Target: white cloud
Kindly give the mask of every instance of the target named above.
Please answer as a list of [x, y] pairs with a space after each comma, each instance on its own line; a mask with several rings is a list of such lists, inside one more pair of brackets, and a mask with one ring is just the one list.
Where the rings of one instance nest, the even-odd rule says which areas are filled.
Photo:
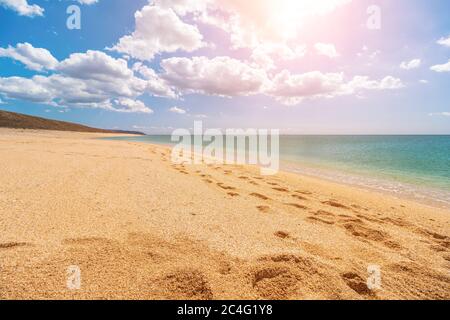
[[186, 110], [183, 109], [175, 106], [169, 109], [169, 111], [173, 113], [184, 114], [186, 114]]
[[238, 60], [227, 57], [218, 57], [211, 59], [204, 57], [194, 57], [192, 58], [171, 58], [163, 60], [161, 63], [164, 72], [161, 76], [171, 84], [180, 90], [189, 93], [201, 93], [210, 95], [229, 96], [246, 95], [258, 93], [266, 80], [266, 74], [263, 70], [249, 66], [249, 65]]
[[120, 79], [132, 77], [133, 73], [128, 67], [125, 59], [115, 59], [111, 57], [103, 52], [99, 51], [88, 50], [87, 53], [76, 53], [72, 54], [66, 59], [61, 62], [58, 67], [58, 70], [67, 75], [75, 78], [86, 79], [95, 79], [100, 81], [112, 79]]
[[421, 60], [419, 59], [414, 59], [410, 61], [404, 61], [400, 64], [400, 68], [407, 70], [415, 69], [420, 67], [421, 63]]
[[286, 104], [291, 105], [297, 104], [301, 102], [306, 98], [331, 98], [336, 96], [353, 94], [361, 90], [379, 90], [398, 89], [404, 87], [400, 79], [388, 76], [379, 81], [371, 80], [365, 76], [355, 76], [350, 82], [345, 82], [345, 78], [343, 73], [324, 73], [317, 71], [292, 75], [289, 71], [285, 70], [275, 76], [270, 86], [265, 92], [278, 100]]
[[100, 108], [113, 111], [124, 112], [153, 113], [147, 106], [136, 98], [146, 93], [153, 94], [155, 78], [150, 81], [136, 76], [133, 71], [128, 68], [125, 59], [115, 59], [100, 51], [90, 51], [86, 53], [76, 53], [61, 62], [56, 69], [57, 73], [47, 76], [34, 76], [30, 78], [16, 77], [0, 78], [0, 94], [9, 99], [19, 99], [39, 103], [57, 106], [92, 108]]
[[152, 60], [156, 54], [164, 52], [175, 52], [179, 50], [190, 52], [194, 51], [204, 46], [203, 37], [200, 33], [197, 27], [183, 22], [175, 12], [171, 9], [164, 9], [158, 6], [152, 5], [147, 5], [135, 13], [136, 29], [132, 34], [122, 37], [116, 45], [111, 49], [140, 60]]
[[27, 43], [18, 43], [15, 47], [9, 46], [6, 48], [0, 48], [0, 57], [7, 57], [19, 61], [25, 65], [29, 69], [36, 71], [51, 70], [55, 69], [58, 64], [58, 62], [48, 50], [41, 48], [34, 48], [31, 44]]
[[346, 86], [350, 93], [352, 93], [356, 90], [360, 89], [373, 90], [391, 90], [404, 88], [405, 86], [400, 79], [392, 76], [387, 76], [380, 80], [372, 80], [367, 76], [355, 76]]
[[52, 98], [52, 94], [50, 91], [34, 81], [34, 79], [30, 79], [19, 77], [11, 77], [9, 78], [0, 78], [0, 92], [8, 98], [25, 100], [33, 102], [43, 103], [50, 102]]
[[45, 10], [41, 7], [35, 4], [32, 5], [28, 4], [27, 0], [0, 0], [0, 5], [13, 10], [17, 12], [19, 15], [24, 16], [32, 17], [37, 16], [43, 16]]
[[154, 70], [146, 66], [141, 63], [135, 63], [133, 66], [133, 70], [143, 77], [147, 82], [147, 90], [152, 93], [156, 96], [163, 97], [178, 98], [177, 94], [170, 86], [167, 82], [158, 75], [156, 73]]
[[320, 43], [316, 43], [314, 46], [318, 54], [326, 56], [330, 58], [335, 58], [339, 56], [339, 54], [333, 44]]
[[330, 73], [324, 74], [318, 71], [310, 72], [302, 74], [292, 75], [288, 70], [284, 70], [276, 75], [272, 81], [270, 88], [266, 92], [271, 95], [287, 104], [295, 104], [301, 102], [303, 98], [333, 95], [340, 90], [345, 76], [341, 73]]
[[450, 117], [450, 112], [441, 112], [437, 113], [429, 113], [429, 116], [441, 116]]
[[115, 99], [116, 110], [114, 110], [119, 112], [140, 113], [146, 113], [150, 114], [153, 113], [153, 110], [146, 106], [142, 101], [125, 98], [120, 98], [116, 100]]
[[444, 46], [450, 47], [450, 36], [446, 37], [448, 38], [442, 38], [437, 41], [438, 44]]
[[100, 0], [77, 0], [80, 4], [91, 5], [96, 3]]
[[430, 82], [427, 80], [423, 79], [418, 81], [423, 84], [427, 84]]
[[447, 63], [439, 65], [435, 65], [430, 68], [432, 71], [441, 72], [450, 72], [450, 59]]

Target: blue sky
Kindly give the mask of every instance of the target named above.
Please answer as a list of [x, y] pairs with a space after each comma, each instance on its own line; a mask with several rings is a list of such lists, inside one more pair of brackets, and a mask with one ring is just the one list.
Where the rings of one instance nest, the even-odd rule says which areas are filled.
[[[99, 0], [91, 4], [81, 4], [84, 1], [0, 0], [0, 109], [80, 123], [98, 127], [139, 130], [151, 133], [169, 133], [175, 128], [191, 128], [194, 120], [203, 120], [206, 127], [279, 128], [285, 133], [328, 134], [402, 134], [415, 133], [450, 134], [450, 18], [450, 2], [443, 0], [427, 1], [411, 0], [386, 1], [346, 0], [273, 0], [249, 1], [225, 0], [218, 3], [214, 0]], [[71, 5], [78, 5], [81, 11], [81, 30], [68, 30], [66, 8]], [[375, 28], [369, 28], [367, 22], [375, 20]], [[373, 4], [378, 11], [367, 10]]]

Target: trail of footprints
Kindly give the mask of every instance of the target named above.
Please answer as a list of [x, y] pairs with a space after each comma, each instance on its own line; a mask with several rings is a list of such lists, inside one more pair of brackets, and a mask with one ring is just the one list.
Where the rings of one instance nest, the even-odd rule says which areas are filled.
[[[349, 290], [363, 298], [376, 298], [373, 292], [368, 290], [364, 276], [352, 271], [341, 273], [312, 256], [302, 256], [287, 254], [260, 257], [256, 262], [247, 262], [242, 266], [237, 267], [220, 257], [212, 257], [208, 261], [213, 261], [218, 275], [224, 279], [235, 276], [239, 279], [243, 278], [257, 297], [267, 299], [286, 299], [305, 296], [306, 292], [328, 292], [328, 299], [338, 299], [346, 296]], [[337, 225], [348, 233], [362, 241], [379, 243], [393, 249], [400, 249], [400, 245], [389, 239], [389, 235], [369, 225], [379, 223], [386, 223], [396, 226], [409, 228], [427, 239], [433, 250], [443, 253], [443, 259], [450, 262], [450, 237], [416, 227], [399, 218], [368, 215], [361, 214], [368, 209], [356, 205], [346, 206], [333, 199], [320, 202], [324, 209], [312, 211], [307, 206], [308, 202], [318, 200], [313, 193], [303, 190], [292, 191], [274, 181], [263, 182], [261, 177], [251, 177], [239, 174], [238, 178], [255, 187], [262, 183], [268, 183], [282, 198], [275, 196], [270, 197], [253, 190], [246, 195], [262, 200], [256, 209], [261, 213], [268, 214], [281, 206], [306, 214], [306, 221], [327, 226]], [[448, 287], [450, 282], [449, 277], [432, 272], [425, 267], [407, 261], [387, 265], [388, 271], [396, 273], [400, 272], [408, 274], [413, 278], [418, 274], [425, 275], [425, 283], [405, 283], [407, 278], [385, 277], [383, 281], [396, 295], [414, 299], [418, 291], [423, 298], [449, 299]], [[81, 247], [88, 252], [105, 249], [121, 256], [130, 252], [129, 245], [137, 246], [131, 260], [147, 265], [147, 259], [152, 259], [155, 264], [170, 259], [164, 256], [171, 250], [177, 250], [173, 245], [139, 234], [130, 234], [130, 240], [125, 245], [126, 251], [116, 242], [106, 239], [92, 237], [88, 238], [66, 239], [62, 244], [68, 247]], [[169, 270], [155, 280], [159, 287], [183, 299], [215, 299], [215, 282], [217, 276], [211, 277], [200, 268]], [[206, 183], [224, 192], [230, 197], [242, 196], [235, 187], [217, 180], [211, 175], [196, 169], [195, 173]], [[0, 243], [0, 252], [4, 250], [18, 250], [34, 245], [29, 243], [19, 242]], [[111, 262], [106, 258], [110, 255], [100, 255], [100, 262], [94, 266], [88, 261], [84, 261], [87, 268], [101, 268]], [[293, 239], [288, 232], [280, 230], [273, 235], [282, 241]], [[173, 169], [184, 175], [191, 174], [184, 165], [172, 165]], [[234, 172], [215, 165], [214, 170], [221, 170], [225, 176], [232, 176]], [[161, 153], [161, 161], [168, 162], [167, 153]], [[183, 243], [181, 253], [188, 251]], [[421, 289], [430, 287], [434, 287], [432, 291]], [[286, 202], [286, 198], [293, 199]], [[174, 259], [179, 260], [176, 254]], [[145, 254], [141, 252], [144, 247]]]
[[[304, 190], [297, 190], [291, 191], [280, 182], [270, 181], [263, 181], [265, 178], [252, 176], [245, 172], [229, 170], [220, 166], [208, 165], [211, 169], [228, 177], [236, 175], [237, 179], [247, 182], [251, 189], [267, 183], [278, 195], [269, 196], [254, 190], [247, 191], [247, 196], [257, 198], [263, 202], [255, 208], [260, 212], [266, 214], [278, 212], [291, 209], [306, 215], [305, 221], [326, 226], [337, 226], [351, 236], [362, 242], [373, 244], [379, 244], [396, 251], [402, 251], [402, 245], [391, 239], [391, 235], [376, 228], [376, 224], [388, 224], [400, 227], [407, 227], [416, 233], [426, 237], [432, 250], [443, 253], [442, 257], [446, 262], [450, 261], [450, 238], [430, 231], [421, 229], [400, 218], [382, 215], [378, 213], [368, 214], [369, 209], [355, 204], [345, 205], [336, 200], [332, 199], [322, 201], [310, 191]], [[346, 285], [360, 295], [369, 297], [373, 294], [368, 290], [364, 280], [357, 273], [350, 272], [340, 275]], [[206, 174], [197, 169], [194, 173], [201, 177], [205, 183], [212, 185], [225, 192], [230, 198], [242, 196], [242, 192], [233, 186], [219, 181], [210, 174]], [[255, 287], [259, 287], [262, 280], [268, 278], [275, 282], [279, 276], [285, 281], [286, 275], [284, 271], [270, 270], [259, 272], [255, 275]], [[281, 241], [291, 239], [290, 233], [281, 230], [274, 232], [274, 236], [280, 239]], [[312, 201], [319, 201], [323, 209], [317, 210], [310, 210], [307, 203]], [[172, 166], [182, 174], [189, 174], [184, 165]], [[271, 296], [261, 295], [267, 299]]]
[[[306, 215], [305, 220], [311, 223], [315, 223], [327, 226], [338, 226], [348, 234], [362, 242], [380, 244], [394, 250], [401, 250], [402, 246], [393, 240], [389, 234], [377, 229], [376, 224], [389, 224], [400, 227], [406, 227], [419, 234], [428, 238], [432, 250], [446, 254], [450, 248], [450, 238], [442, 235], [418, 228], [400, 218], [383, 216], [379, 214], [368, 214], [368, 209], [355, 204], [351, 205], [345, 205], [336, 200], [332, 199], [321, 201], [312, 192], [305, 190], [290, 190], [278, 181], [266, 181], [261, 177], [251, 175], [238, 169], [236, 172], [218, 165], [209, 165], [208, 167], [227, 177], [234, 176], [238, 179], [247, 182], [250, 188], [244, 196], [260, 199], [262, 203], [255, 208], [263, 214], [278, 212], [289, 212], [289, 208]], [[204, 182], [226, 192], [227, 196], [231, 198], [243, 196], [243, 192], [233, 186], [223, 182], [209, 174], [205, 174], [200, 169], [194, 172], [202, 178]], [[270, 196], [251, 189], [262, 184], [266, 184], [279, 195]], [[307, 203], [312, 201], [320, 201], [324, 209], [316, 210], [310, 210]], [[189, 174], [184, 165], [173, 165], [174, 169], [183, 174]], [[448, 260], [449, 256], [444, 254], [443, 259]]]

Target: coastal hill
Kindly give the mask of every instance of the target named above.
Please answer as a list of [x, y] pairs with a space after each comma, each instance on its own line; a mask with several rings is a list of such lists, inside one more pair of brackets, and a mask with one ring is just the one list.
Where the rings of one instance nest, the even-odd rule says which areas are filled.
[[134, 131], [109, 130], [94, 128], [74, 123], [67, 122], [47, 119], [39, 117], [32, 116], [11, 112], [0, 110], [0, 127], [20, 129], [50, 130], [63, 131], [83, 132], [104, 133], [116, 133], [133, 134], [144, 135], [143, 133]]

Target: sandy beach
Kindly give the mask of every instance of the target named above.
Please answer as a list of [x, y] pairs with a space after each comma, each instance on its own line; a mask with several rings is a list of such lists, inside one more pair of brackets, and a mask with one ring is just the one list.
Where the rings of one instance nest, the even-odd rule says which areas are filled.
[[[432, 207], [407, 200], [286, 172], [263, 178], [256, 167], [209, 165], [180, 166], [171, 164], [170, 149], [146, 144], [93, 139], [109, 135], [102, 134], [0, 129], [0, 299], [273, 299], [450, 299], [450, 210]], [[76, 265], [81, 269], [81, 289], [72, 291], [67, 288], [67, 268]], [[368, 266], [379, 265], [381, 273], [381, 288], [373, 291], [367, 288]]]

